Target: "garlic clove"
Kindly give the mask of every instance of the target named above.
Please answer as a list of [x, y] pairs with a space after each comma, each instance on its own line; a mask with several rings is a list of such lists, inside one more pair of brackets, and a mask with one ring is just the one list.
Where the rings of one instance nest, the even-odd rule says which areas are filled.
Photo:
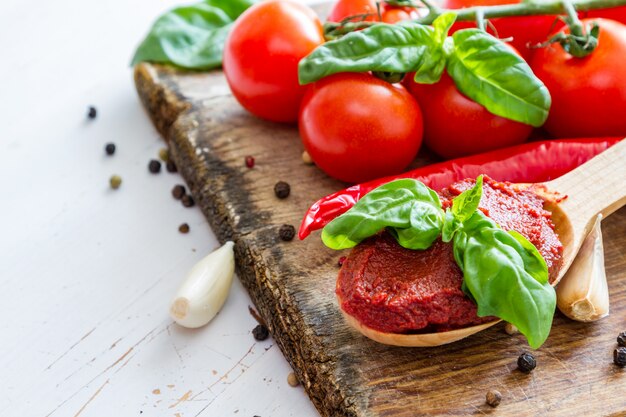
[[201, 260], [193, 267], [179, 289], [170, 306], [170, 315], [175, 322], [184, 327], [191, 328], [196, 328], [206, 325], [217, 314], [224, 304], [228, 295], [232, 283], [234, 272], [234, 242], [228, 241], [224, 245]]
[[557, 305], [560, 311], [568, 317], [576, 321], [589, 322], [599, 320], [609, 314], [609, 297], [604, 260], [603, 244], [600, 224], [602, 217], [601, 213], [596, 219], [595, 223], [568, 271], [556, 288], [557, 300]]

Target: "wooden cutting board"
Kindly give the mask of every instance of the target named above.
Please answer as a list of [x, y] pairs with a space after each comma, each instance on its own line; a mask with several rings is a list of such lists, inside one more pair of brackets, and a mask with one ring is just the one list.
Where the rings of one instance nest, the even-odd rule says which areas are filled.
[[[338, 258], [345, 254], [324, 248], [317, 232], [304, 241], [282, 242], [277, 231], [282, 224], [298, 226], [306, 209], [319, 198], [346, 186], [329, 178], [314, 166], [305, 165], [301, 160], [302, 147], [296, 128], [262, 121], [245, 112], [232, 97], [221, 72], [191, 73], [156, 65], [141, 64], [135, 70], [135, 80], [139, 95], [155, 125], [169, 144], [172, 155], [196, 200], [220, 241], [235, 240], [239, 276], [316, 407], [322, 416], [392, 416], [496, 414], [510, 416], [567, 416], [626, 415], [626, 370], [613, 365], [612, 358], [618, 332], [626, 331], [626, 214], [624, 208], [602, 222], [611, 300], [611, 315], [595, 324], [574, 323], [557, 312], [551, 336], [536, 354], [538, 368], [528, 376], [516, 370], [517, 356], [529, 349], [522, 335], [508, 336], [501, 324], [454, 344], [435, 348], [395, 348], [372, 342], [347, 326], [339, 311], [334, 292]], [[274, 197], [273, 186], [279, 179], [291, 183], [291, 195], [283, 201]], [[485, 404], [485, 393], [495, 388], [503, 394], [502, 404], [495, 410]], [[256, 163], [253, 169], [246, 168], [244, 158], [248, 155], [254, 156]]]

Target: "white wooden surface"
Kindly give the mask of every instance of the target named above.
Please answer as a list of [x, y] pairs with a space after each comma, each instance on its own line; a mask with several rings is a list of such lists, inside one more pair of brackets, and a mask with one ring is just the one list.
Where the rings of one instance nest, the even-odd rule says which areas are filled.
[[[301, 387], [293, 388], [286, 383], [290, 368], [271, 339], [256, 343], [250, 332], [256, 323], [248, 312], [249, 298], [237, 280], [223, 311], [207, 327], [190, 332], [175, 325], [167, 314], [169, 301], [189, 268], [218, 244], [198, 208], [186, 209], [171, 197], [170, 189], [182, 179], [176, 174], [149, 175], [146, 165], [163, 145], [136, 97], [128, 64], [134, 49], [158, 14], [181, 2], [144, 0], [68, 0], [25, 2], [21, 0], [1, 0], [0, 5], [0, 309], [0, 416], [250, 416], [318, 416]], [[124, 182], [118, 191], [109, 190], [108, 179], [114, 172], [122, 176]], [[106, 157], [103, 149], [106, 142], [115, 142], [118, 148], [114, 157]], [[96, 121], [86, 121], [87, 106], [93, 104], [99, 109]], [[181, 235], [176, 228], [184, 221], [192, 227], [189, 235]]]

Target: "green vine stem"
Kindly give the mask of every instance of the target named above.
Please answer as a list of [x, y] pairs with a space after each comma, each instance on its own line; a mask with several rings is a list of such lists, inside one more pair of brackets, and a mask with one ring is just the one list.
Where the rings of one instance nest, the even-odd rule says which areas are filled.
[[[555, 1], [538, 3], [532, 2], [524, 2], [516, 4], [512, 4], [489, 6], [477, 6], [460, 9], [443, 9], [435, 6], [429, 0], [425, 3], [434, 6], [429, 8], [429, 14], [414, 20], [415, 22], [427, 25], [432, 24], [434, 20], [442, 14], [448, 12], [456, 13], [456, 21], [476, 21], [481, 12], [484, 19], [488, 19], [501, 17], [547, 15], [554, 15], [563, 14], [564, 10], [564, 2], [561, 0], [553, 0]], [[626, 0], [573, 0], [568, 3], [577, 11], [586, 11], [626, 6]], [[337, 36], [370, 26], [378, 22], [350, 22], [346, 24], [327, 22], [325, 26], [327, 32]]]

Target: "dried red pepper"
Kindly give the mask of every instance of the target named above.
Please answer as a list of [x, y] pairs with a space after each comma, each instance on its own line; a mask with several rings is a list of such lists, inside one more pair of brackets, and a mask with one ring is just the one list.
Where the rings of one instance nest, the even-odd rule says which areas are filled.
[[499, 181], [504, 181], [530, 183], [543, 182], [554, 179], [570, 171], [620, 141], [623, 138], [591, 138], [587, 139], [565, 139], [533, 142], [502, 149], [425, 166], [405, 173], [355, 185], [322, 198], [312, 205], [306, 213], [299, 230], [299, 238], [304, 239], [313, 231], [322, 228], [333, 219], [347, 211], [364, 195], [376, 187], [398, 178], [414, 178], [436, 190], [440, 190], [457, 181], [467, 178], [474, 178], [481, 174], [485, 174]]

